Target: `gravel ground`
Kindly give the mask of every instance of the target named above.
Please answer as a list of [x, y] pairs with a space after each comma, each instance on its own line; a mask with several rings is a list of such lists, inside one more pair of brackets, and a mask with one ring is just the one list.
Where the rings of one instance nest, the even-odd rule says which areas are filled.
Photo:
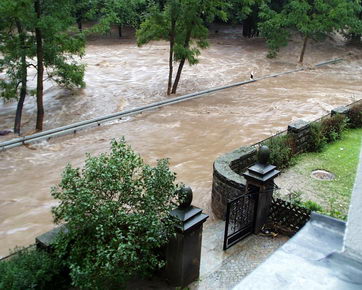
[[315, 201], [320, 204], [327, 205], [324, 199], [318, 195], [316, 188], [314, 188], [310, 181], [310, 176], [305, 176], [297, 171], [295, 167], [289, 168], [275, 179], [275, 184], [281, 189], [277, 191], [280, 195], [285, 197], [294, 192], [301, 192], [303, 200], [311, 200]]

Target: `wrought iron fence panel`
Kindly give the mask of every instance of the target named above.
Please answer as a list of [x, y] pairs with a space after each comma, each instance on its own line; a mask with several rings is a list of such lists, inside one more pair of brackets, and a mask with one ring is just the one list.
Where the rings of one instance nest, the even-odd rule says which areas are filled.
[[225, 250], [252, 233], [255, 220], [255, 211], [257, 203], [257, 193], [253, 192], [246, 194], [242, 195], [228, 202], [227, 207], [225, 229], [224, 244], [223, 249]]
[[272, 222], [277, 226], [286, 228], [286, 229], [290, 230], [291, 234], [295, 234], [300, 229], [310, 220], [311, 211], [307, 209], [278, 198], [273, 198], [269, 215], [268, 219]]

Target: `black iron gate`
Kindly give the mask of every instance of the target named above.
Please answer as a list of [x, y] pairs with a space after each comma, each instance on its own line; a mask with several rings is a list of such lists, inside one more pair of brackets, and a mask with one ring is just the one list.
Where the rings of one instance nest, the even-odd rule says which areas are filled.
[[225, 250], [252, 233], [254, 225], [255, 219], [257, 202], [258, 192], [253, 190], [253, 191], [246, 194], [240, 196], [232, 200], [227, 203], [227, 208], [225, 228], [224, 244], [223, 249]]

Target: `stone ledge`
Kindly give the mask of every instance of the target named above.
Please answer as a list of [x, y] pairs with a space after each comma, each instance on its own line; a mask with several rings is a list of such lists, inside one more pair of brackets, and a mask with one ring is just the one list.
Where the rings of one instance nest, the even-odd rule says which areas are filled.
[[298, 120], [292, 123], [288, 126], [288, 132], [298, 133], [299, 132], [302, 130], [306, 129], [309, 125], [310, 123], [305, 121], [301, 119]]
[[344, 106], [339, 106], [341, 107], [334, 108], [331, 112], [331, 116], [338, 114], [347, 115], [350, 109]]
[[52, 245], [54, 242], [57, 236], [60, 232], [62, 232], [66, 233], [68, 230], [66, 227], [66, 225], [61, 225], [39, 236], [35, 239], [37, 247], [48, 251], [52, 249]]
[[[254, 154], [256, 162], [256, 154], [257, 150], [253, 147], [241, 147], [231, 152], [226, 154], [225, 154], [216, 159], [214, 163], [214, 169], [218, 174], [222, 176], [228, 181], [233, 182], [237, 184], [245, 184], [245, 179], [230, 168], [235, 168], [235, 163], [240, 163], [240, 162], [253, 156]], [[246, 167], [252, 164], [248, 164]]]
[[256, 162], [256, 157], [257, 149], [254, 147], [242, 147], [229, 153], [223, 155], [216, 159], [213, 166], [214, 171], [213, 175], [212, 196], [211, 204], [213, 212], [217, 218], [224, 220], [225, 218], [226, 209], [228, 200], [242, 194], [245, 190], [246, 179], [241, 174], [246, 168]]

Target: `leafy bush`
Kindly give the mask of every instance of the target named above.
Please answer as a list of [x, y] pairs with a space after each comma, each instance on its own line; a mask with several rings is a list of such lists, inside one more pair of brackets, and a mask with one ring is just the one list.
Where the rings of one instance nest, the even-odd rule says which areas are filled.
[[323, 136], [322, 131], [322, 127], [321, 123], [317, 122], [314, 122], [310, 124], [310, 130], [309, 147], [309, 151], [314, 152], [321, 152], [324, 147], [326, 143], [326, 138]]
[[270, 150], [270, 163], [276, 166], [281, 169], [285, 168], [291, 165], [292, 159], [292, 150], [290, 146], [290, 136], [286, 135], [281, 135], [283, 136], [276, 136], [265, 141], [263, 144], [264, 145], [268, 146]]
[[346, 126], [347, 121], [345, 117], [344, 116], [340, 114], [336, 114], [336, 115], [326, 119], [321, 122], [321, 130], [322, 134], [326, 140], [328, 142], [332, 142], [337, 140], [341, 138], [341, 135]]
[[62, 289], [62, 282], [64, 282], [62, 276], [62, 263], [58, 259], [44, 251], [39, 251], [35, 249], [18, 249], [14, 256], [5, 261], [0, 261], [0, 289], [12, 290], [11, 289], [17, 290], [20, 289]]
[[139, 155], [133, 152], [123, 139], [118, 142], [112, 141], [111, 152], [92, 157], [88, 154], [83, 169], [73, 168], [69, 165], [64, 170], [60, 184], [52, 189], [53, 197], [60, 200], [60, 204], [52, 210], [56, 223], [67, 222], [68, 233], [62, 233], [55, 243], [55, 250], [58, 255], [66, 259], [73, 285], [81, 288], [102, 289], [119, 288], [119, 285], [136, 275], [146, 275], [164, 265], [159, 256], [158, 249], [165, 244], [174, 233], [174, 223], [169, 214], [170, 210], [175, 207], [176, 191], [175, 174], [168, 169], [168, 160], [159, 160], [156, 167], [151, 167], [145, 164]]
[[362, 127], [362, 102], [361, 104], [353, 105], [355, 106], [351, 107], [348, 113], [349, 125], [352, 128], [358, 128]]

